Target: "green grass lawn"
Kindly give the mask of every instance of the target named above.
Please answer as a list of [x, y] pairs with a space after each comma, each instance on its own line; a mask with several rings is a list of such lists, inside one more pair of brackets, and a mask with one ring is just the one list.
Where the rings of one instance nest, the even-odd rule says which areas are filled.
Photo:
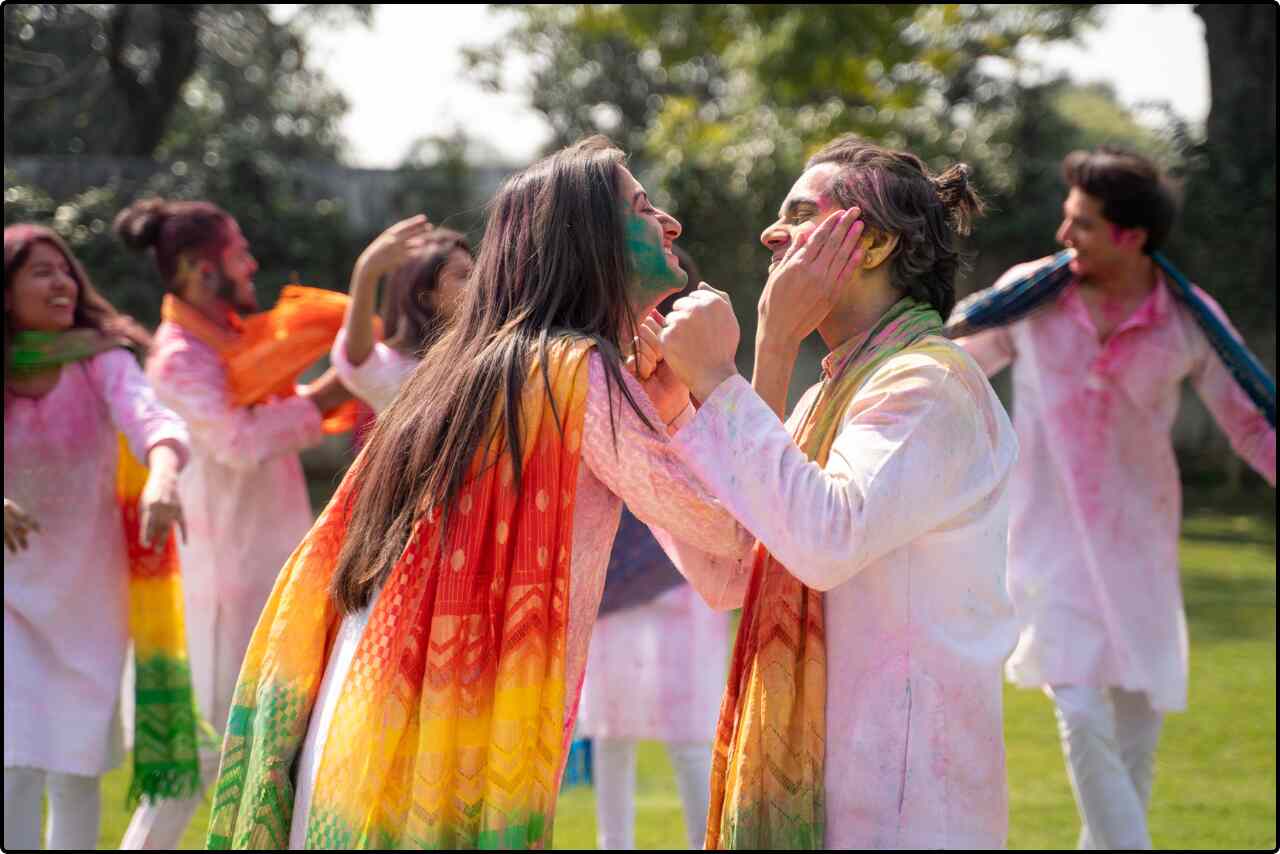
[[[1189, 710], [1167, 718], [1158, 752], [1150, 825], [1156, 848], [1219, 849], [1276, 849], [1276, 565], [1274, 492], [1260, 498], [1263, 507], [1224, 507], [1189, 501], [1181, 546], [1183, 580], [1192, 650]], [[1060, 751], [1051, 704], [1041, 693], [1006, 687], [1005, 708], [1011, 810], [1009, 847], [1017, 849], [1074, 849], [1078, 824]], [[660, 744], [646, 743], [640, 749], [636, 839], [639, 848], [684, 849], [684, 823], [671, 767]], [[590, 789], [578, 787], [562, 794], [556, 821], [556, 849], [595, 848], [594, 798]], [[103, 824], [99, 847], [115, 848], [129, 819], [123, 808], [127, 772], [118, 769], [104, 780]], [[184, 848], [201, 848], [208, 817], [207, 803], [184, 836]]]

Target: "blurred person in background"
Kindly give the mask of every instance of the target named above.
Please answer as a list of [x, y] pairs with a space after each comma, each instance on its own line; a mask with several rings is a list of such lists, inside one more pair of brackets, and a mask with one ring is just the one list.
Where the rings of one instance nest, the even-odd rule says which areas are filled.
[[[1151, 255], [1162, 248], [1178, 214], [1175, 190], [1152, 161], [1131, 151], [1107, 147], [1070, 153], [1061, 164], [1067, 192], [1057, 241], [1074, 252], [1068, 286], [1021, 319], [958, 339], [990, 377], [1012, 364], [1016, 427], [1022, 452], [1010, 485], [1009, 579], [1011, 596], [1024, 629], [1006, 669], [1010, 679], [1023, 687], [1041, 687], [1054, 703], [1067, 769], [1081, 820], [1080, 849], [1151, 848], [1147, 821], [1157, 744], [1164, 714], [1187, 708], [1188, 642], [1178, 569], [1181, 486], [1171, 435], [1184, 379], [1194, 388], [1241, 458], [1275, 486], [1275, 430], [1236, 382]], [[1048, 266], [1045, 259], [1013, 267], [989, 290], [993, 293]], [[1216, 301], [1195, 287], [1195, 298], [1238, 340]]]
[[[705, 834], [712, 745], [727, 666], [729, 613], [709, 608], [672, 565], [646, 525], [624, 508], [610, 561], [600, 615], [593, 634], [582, 691], [578, 734], [590, 739], [599, 849], [630, 850], [635, 848], [636, 753], [640, 740], [662, 740], [675, 771], [690, 848], [700, 848]], [[658, 311], [665, 315], [676, 298], [688, 293], [701, 277], [691, 258], [678, 246], [673, 249], [691, 285], [660, 303]]]
[[[351, 397], [332, 369], [293, 395], [292, 382], [269, 374], [289, 361], [266, 349], [252, 353], [252, 365], [231, 361], [230, 356], [248, 334], [249, 313], [259, 310], [253, 280], [258, 265], [235, 218], [211, 203], [152, 199], [136, 202], [117, 215], [113, 228], [129, 249], [149, 252], [167, 292], [146, 371], [158, 397], [186, 420], [192, 435], [192, 459], [178, 487], [187, 511], [188, 537], [180, 550], [188, 617], [187, 635], [197, 700], [202, 716], [222, 735], [246, 646], [281, 565], [306, 534], [313, 516], [298, 452], [321, 442], [323, 417]], [[122, 849], [175, 848], [201, 800], [200, 794], [189, 798], [141, 805], [134, 814], [121, 843]], [[254, 380], [274, 392], [250, 406], [240, 402], [232, 390]], [[201, 775], [206, 784], [216, 775], [218, 755], [214, 744], [202, 747]], [[314, 362], [331, 344], [341, 314], [339, 309], [331, 332], [305, 355]], [[305, 309], [297, 314], [298, 323], [312, 323]]]
[[[150, 339], [134, 321], [117, 313], [95, 288], [65, 242], [48, 227], [24, 224], [4, 228], [4, 520], [6, 553], [4, 561], [4, 847], [10, 850], [40, 848], [41, 798], [48, 793], [46, 848], [92, 850], [97, 844], [100, 815], [100, 778], [123, 760], [119, 708], [121, 678], [134, 619], [130, 604], [139, 565], [155, 558], [172, 571], [170, 529], [184, 526], [177, 478], [189, 456], [189, 434], [180, 417], [159, 403], [128, 346], [145, 350]], [[134, 508], [123, 507], [117, 486], [122, 455], [120, 433], [131, 454], [150, 468]], [[195, 742], [189, 679], [183, 674], [187, 749]], [[170, 637], [179, 648], [180, 626], [169, 625]], [[140, 766], [135, 762], [135, 784], [142, 787]], [[193, 767], [186, 786], [197, 786]], [[177, 678], [161, 687], [177, 690]]]
[[[344, 324], [333, 344], [330, 357], [343, 384], [377, 413], [385, 410], [424, 353], [439, 337], [460, 306], [460, 297], [475, 263], [464, 234], [432, 226], [425, 215], [417, 215], [389, 227], [362, 252], [353, 269]], [[379, 313], [382, 341], [375, 328], [375, 300], [379, 279], [386, 277]]]

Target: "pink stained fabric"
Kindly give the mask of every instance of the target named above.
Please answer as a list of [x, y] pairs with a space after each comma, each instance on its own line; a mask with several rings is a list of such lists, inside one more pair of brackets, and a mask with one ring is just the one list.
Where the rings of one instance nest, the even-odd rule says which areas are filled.
[[[748, 554], [754, 540], [705, 489], [681, 462], [666, 434], [648, 429], [616, 390], [612, 422], [616, 427], [616, 445], [611, 421], [608, 388], [601, 354], [594, 352], [589, 357], [589, 383], [574, 514], [566, 656], [565, 758], [575, 723], [592, 634], [623, 501], [637, 517], [649, 524], [665, 526], [683, 547], [707, 553], [736, 568]], [[301, 846], [319, 762], [331, 717], [368, 613], [368, 609], [344, 618], [324, 674], [298, 764], [291, 844]], [[746, 577], [715, 577], [704, 586], [704, 596], [719, 605], [743, 593]], [[639, 384], [624, 372], [624, 381], [652, 424], [662, 431], [662, 423]], [[689, 420], [689, 411], [672, 426], [677, 428]]]
[[[1154, 708], [1163, 712], [1186, 709], [1189, 649], [1176, 555], [1181, 513], [1180, 481], [1171, 439], [1183, 379], [1190, 381], [1238, 454], [1275, 485], [1275, 434], [1212, 351], [1194, 320], [1180, 308], [1161, 277], [1149, 298], [1102, 343], [1074, 283], [1051, 306], [1015, 324], [975, 335], [960, 341], [990, 375], [1013, 363], [1014, 420], [1023, 452], [1012, 481], [1009, 556], [1010, 591], [1024, 631], [1006, 670], [1012, 682], [1028, 687], [1063, 683], [1148, 693]], [[1197, 288], [1198, 295], [1227, 323], [1217, 303]], [[1004, 277], [1026, 274], [1031, 265], [1016, 265]]]
[[683, 584], [644, 604], [612, 613], [598, 620], [591, 642], [579, 716], [579, 736], [592, 738], [635, 739], [706, 743], [709, 754], [727, 676], [729, 645], [729, 613], [709, 609], [689, 584]]
[[36, 768], [59, 773], [97, 777], [123, 759], [120, 726], [115, 714], [128, 643], [128, 562], [115, 486], [118, 455], [117, 432], [123, 432], [134, 455], [144, 462], [151, 447], [165, 441], [188, 457], [189, 434], [181, 418], [158, 403], [131, 353], [119, 348], [63, 367], [57, 385], [42, 398], [28, 398], [4, 392], [4, 496], [15, 501], [39, 523], [40, 530], [29, 535], [27, 550], [4, 556], [4, 765]]
[[322, 440], [321, 417], [314, 404], [299, 396], [251, 407], [232, 406], [225, 371], [217, 353], [176, 324], [165, 322], [157, 329], [146, 371], [158, 397], [186, 420], [192, 434], [192, 459], [178, 483], [188, 530], [187, 544], [180, 545], [188, 643], [195, 692], [201, 713], [220, 733], [225, 725], [242, 658], [259, 615], [283, 564], [312, 525], [311, 507], [298, 452]]
[[376, 414], [385, 410], [396, 396], [400, 387], [417, 365], [419, 361], [380, 342], [375, 342], [369, 356], [358, 366], [352, 365], [347, 357], [346, 344], [346, 330], [342, 329], [338, 333], [331, 350], [330, 359], [342, 383], [354, 394], [366, 402]]
[[[740, 376], [720, 384], [673, 443], [699, 478], [804, 584], [824, 592], [828, 670], [825, 793], [826, 848], [999, 848], [1006, 843], [1008, 817], [1000, 668], [1015, 643], [1017, 628], [1005, 586], [1008, 478], [1018, 449], [1004, 409], [974, 362], [952, 345], [943, 360], [908, 350], [889, 359], [869, 378], [845, 412], [825, 469], [808, 460], [792, 438], [820, 387], [810, 388], [785, 426]], [[727, 566], [673, 543], [677, 566], [707, 586], [731, 572]]]

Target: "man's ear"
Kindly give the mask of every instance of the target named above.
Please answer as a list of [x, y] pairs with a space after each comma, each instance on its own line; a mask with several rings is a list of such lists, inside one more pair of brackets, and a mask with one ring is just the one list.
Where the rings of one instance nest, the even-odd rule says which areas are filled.
[[1111, 224], [1111, 234], [1113, 243], [1123, 249], [1142, 252], [1146, 244], [1148, 236], [1148, 230], [1138, 226], [1126, 228]]
[[868, 270], [875, 269], [884, 263], [891, 256], [899, 241], [899, 235], [890, 233], [877, 229], [869, 228], [862, 239], [864, 243], [864, 255], [860, 266]]

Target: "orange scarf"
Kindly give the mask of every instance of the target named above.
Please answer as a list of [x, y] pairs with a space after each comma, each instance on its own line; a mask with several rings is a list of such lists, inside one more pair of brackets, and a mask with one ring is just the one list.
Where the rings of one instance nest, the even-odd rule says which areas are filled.
[[[164, 297], [161, 319], [179, 325], [217, 352], [226, 368], [233, 406], [249, 406], [261, 403], [271, 397], [286, 398], [295, 395], [297, 379], [304, 370], [328, 352], [343, 322], [348, 296], [334, 291], [297, 285], [286, 285], [273, 309], [243, 318], [228, 310], [229, 329], [218, 326], [185, 301], [171, 294]], [[357, 418], [357, 403], [352, 399], [328, 413], [323, 422], [324, 431], [331, 434], [346, 432], [354, 426]]]

